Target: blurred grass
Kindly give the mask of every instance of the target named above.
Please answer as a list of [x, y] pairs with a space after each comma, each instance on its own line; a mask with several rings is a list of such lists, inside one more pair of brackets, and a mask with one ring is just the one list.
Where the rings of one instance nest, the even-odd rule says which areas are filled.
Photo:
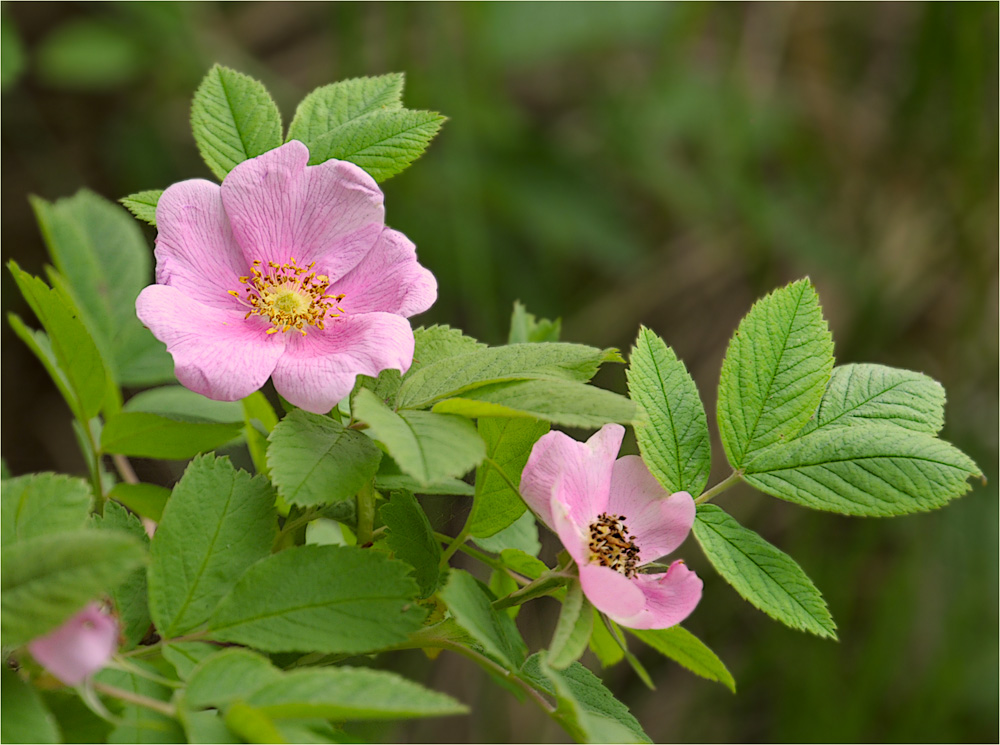
[[[870, 361], [924, 371], [946, 384], [949, 398], [944, 436], [974, 456], [991, 481], [941, 512], [895, 520], [863, 521], [806, 512], [744, 490], [725, 495], [721, 505], [798, 559], [828, 597], [842, 642], [823, 642], [782, 628], [741, 602], [689, 544], [681, 552], [706, 580], [705, 600], [687, 625], [724, 656], [740, 685], [736, 696], [644, 654], [660, 688], [651, 694], [622, 666], [605, 675], [657, 741], [993, 741], [998, 729], [997, 303], [998, 13], [996, 4], [826, 4], [492, 3], [488, 4], [128, 3], [15, 3], [2, 6], [2, 231], [4, 255], [37, 272], [46, 259], [25, 195], [57, 198], [86, 185], [111, 198], [193, 177], [207, 177], [186, 126], [190, 96], [207, 67], [217, 60], [263, 79], [289, 119], [302, 94], [334, 79], [399, 70], [408, 73], [406, 105], [439, 110], [452, 118], [423, 161], [385, 184], [388, 221], [416, 241], [422, 260], [439, 278], [441, 300], [422, 320], [449, 323], [493, 343], [503, 341], [512, 301], [519, 298], [536, 314], [564, 317], [564, 339], [628, 348], [641, 322], [659, 332], [691, 368], [712, 415], [718, 370], [728, 337], [756, 296], [807, 273], [820, 291], [841, 361]], [[432, 663], [415, 654], [387, 661], [474, 704], [483, 717], [385, 727], [375, 736], [400, 741], [564, 740], [536, 711], [495, 690], [479, 672], [446, 655]], [[15, 473], [46, 468], [81, 471], [63, 406], [25, 350], [4, 325], [3, 454]], [[548, 642], [555, 611], [543, 600], [523, 612], [519, 624], [533, 646]], [[5, 273], [3, 308], [26, 312]], [[610, 370], [599, 382], [622, 390], [621, 370]]]

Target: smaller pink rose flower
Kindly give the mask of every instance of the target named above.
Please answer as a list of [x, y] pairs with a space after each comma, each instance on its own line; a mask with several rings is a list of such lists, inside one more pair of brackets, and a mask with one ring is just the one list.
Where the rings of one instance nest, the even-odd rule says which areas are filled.
[[688, 492], [666, 493], [637, 455], [616, 459], [624, 434], [623, 426], [608, 423], [584, 444], [554, 430], [537, 441], [521, 476], [521, 493], [528, 505], [547, 526], [555, 531], [578, 566], [580, 581], [585, 595], [597, 609], [625, 627], [640, 629], [668, 628], [682, 622], [693, 610], [701, 598], [702, 581], [678, 559], [664, 573], [642, 573], [643, 566], [673, 551], [683, 542], [692, 528], [696, 510], [694, 501]]
[[117, 621], [102, 609], [99, 603], [91, 603], [56, 629], [44, 636], [36, 638], [28, 644], [28, 649], [34, 658], [53, 675], [67, 685], [76, 685], [84, 681], [87, 677], [103, 668], [118, 648], [119, 629]]

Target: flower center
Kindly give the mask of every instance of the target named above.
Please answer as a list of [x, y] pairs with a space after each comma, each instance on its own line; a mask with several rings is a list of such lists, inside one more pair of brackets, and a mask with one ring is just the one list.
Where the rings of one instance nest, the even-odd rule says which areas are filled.
[[637, 573], [636, 564], [638, 559], [639, 549], [633, 540], [629, 537], [624, 515], [615, 516], [603, 512], [590, 526], [589, 548], [591, 553], [592, 560], [603, 566], [609, 567], [629, 578], [635, 577]]
[[302, 335], [306, 335], [306, 325], [323, 330], [325, 318], [336, 318], [345, 311], [338, 304], [346, 296], [325, 294], [330, 282], [329, 277], [314, 273], [315, 261], [304, 267], [299, 266], [293, 256], [288, 263], [280, 264], [268, 262], [266, 270], [262, 270], [262, 260], [255, 260], [251, 267], [251, 275], [240, 277], [239, 283], [246, 285], [244, 298], [237, 289], [228, 292], [249, 308], [245, 318], [255, 315], [268, 319], [273, 326], [266, 333], [286, 332], [293, 328], [297, 329]]

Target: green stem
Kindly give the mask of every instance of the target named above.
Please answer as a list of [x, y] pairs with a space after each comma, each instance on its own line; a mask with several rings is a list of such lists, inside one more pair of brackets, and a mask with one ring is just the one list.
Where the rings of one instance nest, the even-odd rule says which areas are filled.
[[166, 687], [175, 688], [181, 688], [184, 684], [176, 680], [172, 680], [146, 670], [120, 655], [115, 655], [108, 666], [116, 669], [142, 677]]
[[321, 511], [321, 508], [309, 508], [301, 515], [285, 523], [285, 524], [278, 533], [274, 541], [272, 551], [276, 551], [281, 548], [286, 537], [298, 528], [316, 518]]
[[356, 498], [357, 532], [357, 545], [362, 547], [372, 542], [374, 525], [376, 496], [373, 482], [369, 482], [359, 491]]
[[696, 504], [702, 504], [709, 501], [719, 494], [730, 488], [742, 480], [742, 472], [738, 471], [734, 471], [731, 475], [711, 488], [704, 492], [694, 500]]
[[444, 550], [442, 554], [440, 565], [442, 567], [446, 567], [451, 557], [462, 547], [469, 536], [471, 529], [471, 521], [467, 520], [460, 532]]
[[440, 641], [436, 646], [455, 652], [473, 661], [482, 667], [491, 671], [520, 688], [550, 716], [555, 713], [556, 708], [548, 701], [532, 686], [515, 675], [510, 671], [487, 657], [467, 647], [455, 643]]
[[94, 681], [93, 686], [95, 690], [106, 695], [114, 697], [126, 702], [147, 708], [169, 717], [176, 717], [176, 712], [175, 707], [167, 703], [96, 681]]

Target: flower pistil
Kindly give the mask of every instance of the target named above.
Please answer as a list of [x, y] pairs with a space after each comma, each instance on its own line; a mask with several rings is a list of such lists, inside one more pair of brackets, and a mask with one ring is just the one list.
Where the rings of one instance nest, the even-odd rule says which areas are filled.
[[306, 325], [323, 330], [325, 319], [339, 317], [345, 311], [338, 305], [346, 296], [326, 294], [330, 281], [326, 275], [318, 274], [314, 271], [315, 261], [304, 267], [299, 266], [295, 258], [291, 256], [289, 262], [281, 264], [269, 261], [266, 271], [262, 270], [262, 261], [258, 259], [252, 262], [250, 275], [239, 277], [239, 283], [246, 285], [244, 298], [237, 289], [228, 292], [239, 299], [241, 303], [249, 308], [245, 318], [258, 315], [269, 320], [273, 326], [266, 333], [286, 332], [293, 328], [306, 335]]
[[605, 512], [589, 525], [589, 540], [588, 545], [592, 560], [602, 566], [608, 567], [629, 578], [635, 577], [637, 573], [636, 567], [639, 551], [633, 539], [630, 538], [624, 515], [613, 516]]

